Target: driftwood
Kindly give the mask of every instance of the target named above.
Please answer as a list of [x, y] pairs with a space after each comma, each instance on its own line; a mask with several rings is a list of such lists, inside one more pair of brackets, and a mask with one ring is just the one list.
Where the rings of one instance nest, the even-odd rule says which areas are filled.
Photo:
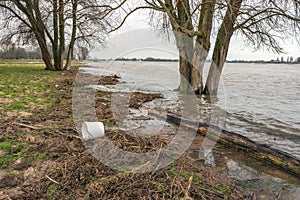
[[[247, 155], [271, 165], [276, 167], [297, 177], [300, 178], [300, 159], [280, 150], [271, 147], [265, 144], [261, 144], [253, 141], [246, 137], [236, 133], [221, 129], [219, 127], [208, 124], [207, 123], [197, 122], [181, 117], [177, 116], [174, 114], [165, 114], [161, 111], [155, 110], [150, 110], [148, 114], [165, 120], [169, 123], [182, 126], [197, 131], [197, 133], [208, 137], [208, 138], [226, 146], [234, 147], [243, 152], [247, 152]], [[209, 134], [207, 134], [207, 131], [203, 131], [203, 127], [204, 128], [208, 129], [209, 126]]]

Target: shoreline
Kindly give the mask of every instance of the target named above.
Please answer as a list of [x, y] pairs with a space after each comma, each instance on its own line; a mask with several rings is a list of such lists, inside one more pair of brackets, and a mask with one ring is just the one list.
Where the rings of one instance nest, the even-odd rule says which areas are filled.
[[[173, 163], [162, 169], [151, 173], [141, 174], [126, 173], [114, 170], [104, 165], [87, 152], [82, 142], [78, 137], [78, 133], [74, 126], [72, 114], [72, 92], [73, 82], [77, 72], [72, 70], [63, 76], [59, 73], [46, 72], [56, 76], [52, 80], [40, 88], [49, 88], [48, 91], [43, 89], [39, 95], [41, 98], [52, 97], [48, 100], [54, 104], [50, 107], [37, 107], [28, 111], [27, 115], [9, 115], [2, 110], [5, 117], [1, 119], [0, 134], [0, 157], [8, 156], [12, 159], [6, 165], [0, 169], [0, 197], [4, 197], [17, 199], [28, 198], [93, 198], [112, 199], [153, 198], [178, 199], [190, 197], [196, 199], [203, 197], [217, 199], [246, 199], [250, 197], [258, 197], [269, 192], [271, 197], [276, 195], [273, 190], [275, 186], [285, 185], [285, 182], [276, 182], [268, 187], [266, 182], [256, 179], [262, 175], [259, 171], [255, 172], [230, 158], [237, 157], [236, 152], [225, 151], [218, 144], [215, 158], [225, 159], [225, 163], [217, 163], [216, 167], [204, 166], [204, 160], [192, 156], [197, 155], [202, 138], [200, 136], [194, 142], [190, 150]], [[132, 151], [148, 151], [167, 142], [165, 138], [151, 138], [147, 140], [132, 137], [125, 132], [113, 128], [114, 123], [109, 103], [111, 94], [107, 92], [98, 92], [96, 104], [97, 115], [99, 120], [104, 122], [106, 126], [112, 128], [109, 132], [111, 138], [115, 140], [115, 144]], [[38, 77], [36, 69], [25, 71], [20, 74], [16, 72], [10, 71], [12, 77], [18, 77], [19, 75], [25, 79], [29, 76], [38, 81], [44, 81]], [[139, 94], [132, 102], [133, 107], [138, 106], [143, 106], [144, 95]], [[288, 184], [283, 192], [279, 187], [278, 192], [287, 193], [292, 198], [294, 186]], [[236, 174], [244, 174], [248, 174], [239, 181], [233, 176]], [[107, 84], [111, 82], [110, 78], [97, 77]], [[10, 85], [19, 84], [12, 79], [6, 79]], [[12, 143], [11, 149], [3, 148], [3, 144]], [[255, 193], [256, 185], [264, 189], [259, 193]], [[255, 173], [256, 177], [249, 176], [248, 172]], [[268, 177], [267, 181], [272, 182], [273, 178]], [[15, 113], [20, 113], [22, 109], [20, 108]], [[27, 126], [20, 126], [21, 122]], [[16, 151], [16, 155], [9, 153]], [[232, 170], [227, 169], [229, 164]], [[44, 74], [44, 70], [38, 73]], [[169, 131], [163, 133], [173, 133]], [[17, 144], [18, 148], [14, 149]], [[37, 78], [32, 74], [36, 74]]]

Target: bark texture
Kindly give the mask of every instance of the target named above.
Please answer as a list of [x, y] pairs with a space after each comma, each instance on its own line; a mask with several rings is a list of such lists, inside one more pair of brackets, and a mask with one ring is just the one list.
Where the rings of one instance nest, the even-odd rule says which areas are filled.
[[204, 90], [204, 94], [208, 96], [215, 96], [217, 95], [218, 87], [220, 79], [224, 64], [225, 63], [228, 51], [231, 38], [234, 31], [234, 27], [242, 2], [242, 0], [231, 0], [228, 6], [228, 8], [220, 28], [218, 32], [217, 38], [215, 43], [213, 55], [212, 59], [213, 61], [210, 67], [209, 73], [207, 78], [206, 85]]

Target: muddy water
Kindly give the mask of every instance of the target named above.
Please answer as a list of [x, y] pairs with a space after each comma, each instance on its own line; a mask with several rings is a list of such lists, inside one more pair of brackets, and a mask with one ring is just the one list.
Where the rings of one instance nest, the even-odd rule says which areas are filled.
[[[248, 137], [258, 142], [263, 143], [282, 150], [300, 158], [300, 65], [262, 64], [237, 64], [229, 63], [225, 66], [219, 91], [218, 100], [214, 109], [220, 109], [223, 116], [226, 110], [226, 118], [220, 120], [216, 125], [220, 125], [225, 129], [239, 133]], [[178, 63], [138, 62], [98, 62], [87, 64], [92, 67], [87, 68], [88, 72], [101, 75], [106, 74], [119, 74], [124, 82], [118, 86], [118, 90], [129, 91], [139, 91], [158, 92], [163, 93], [168, 101], [165, 105], [160, 105], [167, 108], [171, 106], [175, 109], [178, 102], [178, 94], [172, 90], [177, 88], [179, 84]], [[199, 120], [205, 120], [210, 113], [210, 106], [204, 101], [200, 101], [201, 105], [199, 111]], [[207, 75], [208, 64], [204, 70]]]
[[227, 64], [224, 71], [223, 82], [226, 88], [227, 100], [227, 106], [228, 116], [226, 122], [226, 128], [243, 134], [254, 140], [261, 142], [290, 153], [300, 158], [300, 65], [248, 64]]

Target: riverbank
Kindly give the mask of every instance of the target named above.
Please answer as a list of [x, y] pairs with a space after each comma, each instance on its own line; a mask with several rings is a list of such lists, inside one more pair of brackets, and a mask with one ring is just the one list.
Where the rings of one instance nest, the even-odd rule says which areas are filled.
[[[284, 182], [277, 184], [260, 182], [261, 191], [256, 191], [257, 180], [248, 174], [253, 172], [249, 168], [247, 174], [243, 176], [243, 181], [238, 180], [236, 174], [246, 173], [244, 167], [230, 159], [230, 155], [237, 156], [232, 152], [224, 152], [221, 146], [217, 145], [214, 152], [217, 160], [227, 157], [231, 164], [231, 168], [222, 164], [212, 167], [204, 165], [204, 160], [195, 158], [194, 154], [198, 151], [199, 144], [203, 140], [202, 136], [197, 137], [190, 149], [177, 160], [165, 167], [156, 171], [142, 174], [127, 173], [111, 169], [100, 162], [91, 155], [81, 141], [73, 121], [72, 110], [72, 98], [73, 82], [77, 72], [76, 68], [69, 72], [52, 72], [44, 71], [41, 63], [18, 64], [6, 63], [0, 65], [0, 97], [1, 101], [0, 138], [0, 198], [5, 199], [42, 198], [47, 199], [97, 199], [233, 199], [255, 199], [263, 194], [270, 193], [265, 199], [273, 199], [277, 196], [286, 198], [286, 193], [293, 200], [293, 188]], [[158, 136], [146, 139], [132, 137], [124, 131], [116, 129], [111, 129], [107, 133], [117, 146], [135, 152], [150, 151], [169, 142], [167, 139]], [[96, 97], [96, 111], [98, 119], [104, 123], [106, 127], [112, 127], [115, 123], [110, 104], [112, 92], [98, 91]], [[160, 96], [151, 97], [140, 93], [131, 98], [131, 103], [133, 110], [147, 102]], [[118, 77], [99, 77], [99, 85], [108, 85], [117, 84]], [[270, 182], [274, 181], [270, 178]]]

